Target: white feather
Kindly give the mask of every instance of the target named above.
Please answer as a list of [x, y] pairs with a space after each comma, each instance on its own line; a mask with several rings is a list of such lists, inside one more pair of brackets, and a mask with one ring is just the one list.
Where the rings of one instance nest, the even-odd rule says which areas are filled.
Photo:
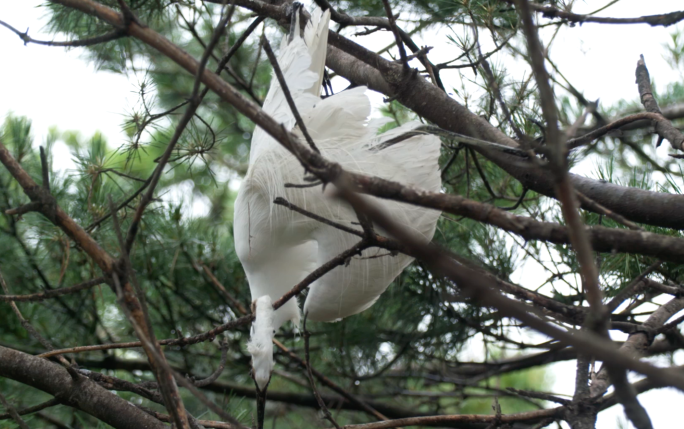
[[[261, 316], [259, 304], [266, 296], [269, 303], [278, 299], [317, 267], [354, 245], [360, 239], [272, 203], [276, 197], [283, 197], [298, 206], [345, 225], [358, 228], [356, 215], [348, 204], [329, 198], [321, 190], [321, 186], [306, 188], [284, 188], [285, 183], [303, 183], [304, 171], [296, 158], [258, 127], [253, 136], [249, 167], [235, 203], [234, 233], [236, 250], [245, 270], [253, 299], [258, 301], [254, 335], [260, 335], [256, 327], [267, 326], [259, 317], [271, 317], [271, 333], [288, 320], [298, 323], [300, 318], [298, 303], [293, 299], [268, 316]], [[376, 132], [387, 120], [368, 120], [371, 106], [364, 87], [358, 87], [324, 99], [319, 99], [326, 49], [329, 13], [315, 9], [302, 37], [295, 36], [291, 43], [284, 40], [278, 60], [287, 83], [308, 130], [323, 156], [338, 163], [348, 171], [372, 175], [433, 191], [439, 191], [441, 186], [438, 164], [440, 141], [435, 136], [421, 135], [392, 144], [382, 144], [422, 124], [414, 121], [380, 135]], [[367, 309], [413, 259], [404, 255], [388, 255], [385, 250], [370, 249], [351, 260], [349, 266], [336, 268], [311, 285], [304, 307], [309, 319], [317, 321], [334, 321]], [[426, 241], [433, 237], [439, 212], [402, 203], [367, 197], [382, 207], [397, 223], [422, 235]], [[274, 77], [263, 109], [296, 133], [294, 118], [278, 83]], [[250, 344], [255, 371], [270, 368], [273, 362], [263, 359], [262, 350], [272, 353], [272, 348], [257, 348], [254, 336]], [[258, 343], [272, 339], [263, 334]]]
[[252, 356], [254, 376], [258, 386], [262, 391], [267, 385], [274, 365], [273, 358], [273, 337], [275, 332], [273, 324], [274, 322], [274, 312], [271, 299], [267, 294], [255, 301], [255, 320], [252, 326], [252, 334], [247, 346], [249, 352]]

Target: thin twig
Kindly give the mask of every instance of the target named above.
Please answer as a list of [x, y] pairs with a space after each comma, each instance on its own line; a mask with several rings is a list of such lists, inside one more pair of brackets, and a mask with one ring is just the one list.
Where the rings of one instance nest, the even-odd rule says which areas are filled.
[[[506, 121], [521, 142], [526, 142], [527, 138], [517, 125], [513, 121], [512, 114], [504, 100], [503, 94], [494, 74], [487, 60], [487, 57], [482, 54], [479, 40], [476, 45], [478, 58], [477, 63], [474, 63], [475, 65], [480, 64], [489, 88], [493, 92]], [[477, 26], [473, 25], [473, 30], [477, 35]], [[501, 44], [501, 47], [506, 46], [507, 41]], [[488, 55], [491, 55], [494, 51], [493, 51]]]
[[658, 335], [666, 332], [677, 327], [678, 325], [684, 321], [684, 315], [683, 315], [670, 322], [665, 324], [654, 332], [654, 335]]
[[[207, 420], [199, 420], [198, 418], [197, 423], [205, 428], [226, 429], [236, 429], [234, 425], [227, 423], [219, 421]], [[153, 416], [157, 419], [163, 422], [170, 423], [172, 418], [168, 415], [164, 414], [143, 406], [136, 404], [136, 408], [137, 407], [144, 411]]]
[[30, 429], [26, 423], [20, 416], [16, 409], [6, 399], [4, 395], [0, 392], [0, 402], [5, 408], [8, 412], [12, 418], [18, 425], [22, 429]]
[[[15, 411], [20, 415], [25, 415], [40, 411], [47, 408], [61, 404], [61, 400], [54, 398], [39, 404], [29, 407]], [[0, 414], [0, 420], [8, 419], [13, 417], [8, 413]]]
[[[15, 302], [10, 301], [9, 304], [15, 314], [19, 320], [23, 328], [48, 351], [54, 350], [54, 348], [50, 341], [43, 337], [23, 315], [19, 309]], [[57, 358], [60, 362], [67, 370], [72, 377], [76, 377], [75, 371], [71, 366], [71, 365], [64, 357], [60, 356]], [[6, 295], [9, 295], [9, 289], [1, 271], [0, 272], [0, 286]]]
[[105, 277], [99, 277], [70, 287], [48, 290], [32, 294], [22, 295], [0, 295], [0, 302], [35, 302], [53, 298], [55, 297], [74, 293], [105, 283]]
[[564, 406], [555, 408], [502, 415], [498, 416], [494, 415], [478, 415], [468, 414], [446, 415], [439, 415], [405, 418], [360, 424], [345, 425], [344, 429], [386, 429], [413, 426], [431, 426], [474, 427], [479, 427], [499, 421], [502, 425], [518, 423], [534, 423], [542, 419], [553, 417], [560, 417], [564, 410]]
[[81, 40], [67, 41], [42, 41], [31, 38], [28, 34], [28, 28], [26, 32], [21, 32], [5, 22], [0, 20], [0, 25], [4, 26], [19, 36], [24, 41], [24, 45], [30, 43], [47, 46], [60, 47], [83, 47], [96, 45], [114, 40], [127, 36], [126, 30], [116, 29], [100, 36]]
[[177, 382], [187, 389], [197, 398], [212, 411], [222, 418], [238, 428], [247, 429], [239, 421], [218, 406], [199, 390], [195, 385], [180, 374], [172, 370]]
[[[389, 420], [387, 417], [372, 407], [356, 397], [344, 389], [324, 375], [311, 367], [312, 374], [323, 384], [363, 410], [369, 414], [374, 416], [379, 419], [385, 420]], [[273, 341], [276, 346], [286, 354], [287, 354], [289, 358], [298, 363], [303, 368], [307, 370], [306, 361], [293, 352], [277, 340], [275, 338]]]
[[277, 205], [281, 205], [291, 210], [301, 214], [324, 224], [354, 235], [360, 237], [364, 236], [363, 232], [353, 228], [348, 227], [339, 223], [335, 222], [316, 214], [308, 211], [297, 206], [291, 203], [282, 197], [278, 197], [274, 199], [273, 203]]
[[648, 119], [654, 121], [667, 120], [661, 113], [645, 112], [635, 114], [629, 115], [618, 119], [582, 136], [568, 140], [567, 143], [569, 150], [588, 144], [601, 137], [628, 124], [641, 120]]
[[218, 290], [220, 294], [224, 296], [229, 303], [239, 311], [243, 315], [248, 313], [245, 307], [235, 298], [234, 298], [214, 275], [211, 271], [205, 264], [201, 263], [204, 272], [209, 278], [212, 285]]
[[621, 215], [612, 211], [600, 204], [584, 195], [584, 194], [578, 191], [575, 191], [577, 196], [583, 207], [595, 212], [606, 216], [612, 219], [616, 222], [621, 224], [633, 230], [641, 231], [644, 229], [636, 224], [630, 221]]
[[227, 360], [228, 343], [224, 340], [220, 341], [221, 354], [220, 363], [215, 371], [209, 376], [204, 379], [194, 381], [194, 385], [201, 388], [207, 386], [217, 380], [225, 368]]
[[303, 321], [303, 331], [305, 352], [306, 366], [308, 379], [314, 396], [318, 404], [326, 419], [330, 421], [336, 429], [342, 429], [332, 416], [328, 408], [318, 392], [313, 375], [310, 360], [310, 351], [309, 344], [310, 334], [306, 328], [306, 324], [309, 313], [305, 313]]
[[632, 296], [640, 290], [640, 285], [644, 285], [641, 287], [647, 287], [644, 281], [645, 277], [662, 265], [662, 261], [658, 260], [645, 269], [641, 274], [634, 279], [611, 299], [605, 306], [606, 310], [611, 314], [627, 299]]
[[409, 70], [409, 66], [406, 52], [401, 35], [400, 36], [399, 30], [396, 24], [395, 18], [392, 12], [391, 7], [388, 0], [382, 0], [388, 20], [390, 28], [394, 35], [396, 44], [399, 51], [400, 56], [402, 64], [405, 70]]

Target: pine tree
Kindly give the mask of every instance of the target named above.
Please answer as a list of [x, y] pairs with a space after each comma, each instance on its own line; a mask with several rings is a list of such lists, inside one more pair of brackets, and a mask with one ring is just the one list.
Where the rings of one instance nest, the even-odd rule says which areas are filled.
[[[653, 84], [642, 57], [636, 70], [639, 91], [625, 87], [625, 101], [608, 107], [590, 100], [553, 63], [553, 41], [538, 35], [539, 28], [603, 24], [669, 26], [684, 19], [683, 12], [629, 19], [610, 18], [610, 8], [582, 16], [560, 1], [495, 0], [389, 2], [380, 0], [317, 2], [323, 8], [333, 8], [327, 67], [335, 87], [366, 85], [387, 98], [381, 113], [391, 119], [385, 130], [415, 119], [442, 138], [441, 171], [444, 193], [427, 195], [407, 189], [399, 195], [387, 183], [357, 184], [362, 192], [442, 210], [433, 247], [421, 246], [400, 235], [389, 237], [417, 258], [369, 310], [334, 324], [308, 322], [303, 334], [288, 326], [277, 335], [276, 368], [267, 395], [266, 427], [329, 427], [389, 420], [383, 428], [431, 425], [458, 427], [544, 427], [563, 420], [576, 429], [595, 428], [597, 413], [619, 402], [636, 429], [653, 427], [638, 394], [665, 385], [684, 390], [684, 380], [674, 364], [660, 369], [636, 355], [670, 357], [684, 345], [675, 315], [684, 308], [681, 292], [683, 251], [680, 158], [684, 137], [679, 130], [684, 92], [680, 83], [661, 88]], [[279, 1], [56, 0], [46, 3], [52, 33], [67, 40], [53, 45], [80, 49], [101, 69], [140, 78], [139, 104], [124, 117], [125, 143], [108, 142], [100, 133], [86, 138], [74, 130], [51, 129], [46, 142], [34, 143], [30, 118], [8, 115], [0, 130], [0, 390], [2, 427], [169, 427], [214, 427], [253, 426], [257, 412], [247, 344], [251, 320], [249, 287], [233, 245], [232, 217], [237, 184], [246, 171], [254, 122], [269, 132], [280, 129], [272, 119], [255, 115], [268, 90], [272, 69], [259, 38], [266, 37], [275, 47], [289, 25], [288, 3]], [[573, 398], [554, 396], [547, 364], [568, 360], [577, 362], [577, 385]], [[455, 51], [453, 61], [431, 63], [429, 49], [412, 41], [423, 34], [437, 34]], [[321, 182], [337, 180], [332, 167], [302, 146], [302, 161]], [[68, 172], [54, 165], [51, 151], [58, 140], [69, 146], [77, 170]], [[396, 41], [380, 54], [366, 49], [360, 36], [389, 31]], [[681, 74], [684, 48], [681, 33], [673, 30], [667, 59]], [[202, 200], [206, 210], [201, 216], [188, 208], [188, 200], [172, 201], [164, 195], [179, 190]], [[593, 161], [598, 167], [594, 177], [575, 176], [567, 171]], [[519, 279], [520, 268], [536, 266], [545, 278]], [[522, 79], [505, 68], [513, 60], [529, 67]], [[218, 79], [198, 79], [193, 73], [201, 62], [206, 71], [217, 71]], [[667, 158], [655, 148], [664, 141], [676, 152]], [[610, 341], [608, 331], [627, 333], [625, 342]], [[10, 26], [27, 43], [41, 43]], [[647, 376], [632, 384], [627, 372]], [[287, 146], [289, 137], [283, 132], [275, 137]]]

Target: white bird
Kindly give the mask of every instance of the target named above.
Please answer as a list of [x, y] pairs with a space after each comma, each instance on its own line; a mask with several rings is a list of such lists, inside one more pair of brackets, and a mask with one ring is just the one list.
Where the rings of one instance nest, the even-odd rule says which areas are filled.
[[[273, 337], [282, 324], [289, 320], [298, 325], [301, 315], [297, 301], [293, 299], [274, 312], [272, 304], [316, 268], [357, 243], [359, 238], [272, 203], [276, 197], [284, 197], [295, 205], [339, 223], [356, 228], [357, 216], [348, 204], [326, 196], [330, 191], [322, 192], [320, 186], [304, 188], [284, 188], [285, 183], [302, 183], [303, 169], [298, 160], [258, 126], [252, 138], [249, 166], [235, 203], [234, 232], [236, 252], [243, 265], [250, 286], [256, 316], [248, 349], [252, 356], [255, 381], [261, 390], [267, 386], [273, 366]], [[290, 36], [283, 39], [278, 60], [287, 84], [308, 131], [324, 157], [338, 163], [347, 171], [372, 175], [435, 192], [440, 190], [441, 184], [438, 163], [440, 140], [432, 135], [420, 135], [394, 143], [388, 141], [421, 125], [418, 121], [409, 123], [377, 136], [378, 129], [388, 120], [368, 120], [371, 108], [365, 87], [357, 87], [324, 99], [320, 98], [327, 47], [329, 12], [316, 9], [301, 36], [298, 16]], [[309, 320], [332, 322], [360, 312], [370, 307], [413, 259], [405, 255], [389, 255], [385, 250], [369, 249], [362, 256], [352, 258], [348, 266], [337, 267], [310, 285], [303, 309]], [[406, 204], [370, 197], [399, 223], [430, 240], [434, 234], [439, 212]], [[288, 129], [300, 134], [277, 78], [273, 79], [262, 109]]]

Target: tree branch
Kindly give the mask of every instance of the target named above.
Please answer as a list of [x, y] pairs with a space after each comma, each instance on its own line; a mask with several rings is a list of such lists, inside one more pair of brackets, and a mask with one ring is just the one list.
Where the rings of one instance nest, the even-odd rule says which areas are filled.
[[52, 395], [62, 403], [85, 412], [118, 429], [129, 429], [133, 427], [143, 427], [151, 429], [166, 429], [166, 425], [133, 406], [127, 401], [99, 386], [94, 382], [84, 377], [74, 380], [65, 369], [47, 360], [33, 356], [0, 346], [0, 376], [28, 385]]

